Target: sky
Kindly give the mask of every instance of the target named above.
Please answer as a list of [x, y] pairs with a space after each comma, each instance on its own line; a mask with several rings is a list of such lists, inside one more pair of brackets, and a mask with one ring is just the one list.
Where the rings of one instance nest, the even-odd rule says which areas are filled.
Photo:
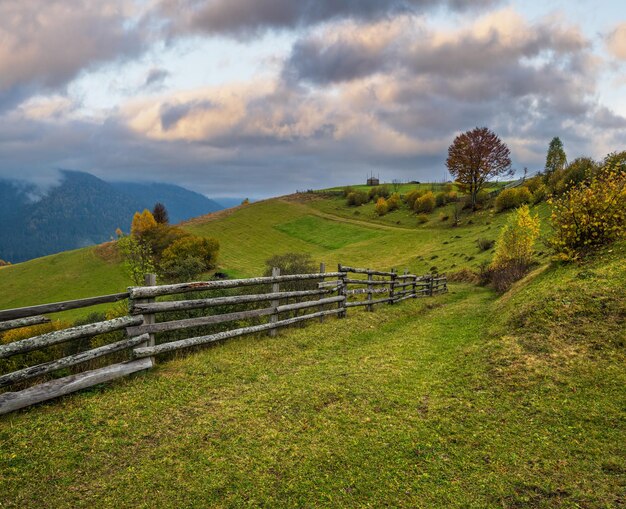
[[531, 173], [542, 169], [549, 141], [555, 136], [561, 137], [569, 160], [586, 155], [600, 160], [609, 152], [626, 149], [626, 3], [622, 0], [165, 0], [0, 0], [0, 178], [26, 179], [47, 187], [59, 180], [59, 169], [86, 171], [108, 181], [158, 181], [178, 184], [211, 197], [246, 196], [256, 199], [304, 190], [363, 182], [371, 172], [384, 180], [440, 181], [448, 177], [445, 166], [447, 149], [457, 135], [476, 126], [489, 126], [509, 146], [514, 169], [520, 174], [526, 166]]

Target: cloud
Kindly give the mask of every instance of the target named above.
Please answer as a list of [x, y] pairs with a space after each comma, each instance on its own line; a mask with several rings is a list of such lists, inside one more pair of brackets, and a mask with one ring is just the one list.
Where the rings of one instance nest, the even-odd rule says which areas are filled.
[[607, 36], [606, 41], [608, 50], [615, 58], [626, 61], [626, 22], [622, 22]]
[[163, 82], [170, 76], [170, 72], [165, 69], [153, 68], [148, 71], [143, 86], [147, 88], [157, 88], [163, 85]]
[[144, 48], [144, 41], [138, 30], [132, 24], [132, 10], [129, 4], [123, 0], [106, 0], [99, 2], [80, 0], [69, 2], [62, 0], [3, 0], [0, 4], [0, 109], [9, 107], [32, 95], [45, 91], [60, 90], [82, 71], [93, 66], [125, 56], [137, 55]]
[[307, 27], [321, 23], [343, 19], [366, 21], [396, 15], [400, 13], [417, 13], [438, 8], [445, 8], [458, 11], [488, 7], [497, 4], [499, 0], [297, 0], [162, 0], [160, 7], [161, 13], [172, 22], [174, 32], [202, 32], [248, 38], [270, 29], [295, 29]]

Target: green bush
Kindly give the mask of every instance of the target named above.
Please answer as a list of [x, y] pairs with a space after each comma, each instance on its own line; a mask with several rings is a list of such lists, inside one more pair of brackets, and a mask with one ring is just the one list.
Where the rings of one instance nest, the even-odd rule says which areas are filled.
[[210, 238], [206, 238], [192, 235], [188, 235], [177, 240], [164, 250], [161, 259], [161, 264], [162, 272], [170, 279], [184, 279], [188, 280], [215, 266], [219, 249], [219, 244], [217, 240]]
[[524, 204], [532, 202], [532, 195], [528, 188], [524, 186], [524, 187], [513, 188], [504, 190], [497, 196], [495, 204], [496, 206], [496, 210], [500, 212], [506, 210], [516, 208]]
[[418, 224], [424, 224], [429, 221], [429, 218], [427, 214], [422, 213], [417, 215], [417, 220]]
[[405, 195], [405, 200], [409, 208], [409, 209], [414, 210], [415, 204], [415, 203], [419, 197], [420, 198], [424, 193], [424, 192], [416, 189], [411, 191]]
[[428, 213], [433, 211], [435, 207], [436, 203], [434, 194], [430, 190], [416, 200], [414, 207], [415, 212], [422, 213]]
[[393, 193], [389, 198], [387, 201], [388, 211], [390, 212], [396, 210], [400, 207], [401, 199], [400, 195], [397, 193]]
[[622, 160], [615, 154], [608, 155], [603, 165], [594, 177], [571, 187], [561, 195], [548, 200], [552, 207], [551, 220], [555, 233], [551, 243], [556, 252], [565, 259], [574, 258], [588, 249], [626, 237], [626, 152], [623, 152]]
[[391, 191], [388, 185], [381, 185], [370, 188], [368, 195], [368, 199], [376, 201], [381, 197], [387, 199], [391, 195]]
[[359, 206], [364, 204], [368, 202], [368, 196], [366, 192], [360, 191], [352, 191], [347, 196], [347, 206]]
[[435, 195], [435, 200], [437, 208], [438, 207], [444, 206], [447, 202], [447, 193], [443, 192], [440, 192]]
[[480, 190], [476, 195], [476, 203], [477, 207], [482, 208], [484, 208], [488, 203], [490, 199], [490, 196], [488, 192], [484, 190]]

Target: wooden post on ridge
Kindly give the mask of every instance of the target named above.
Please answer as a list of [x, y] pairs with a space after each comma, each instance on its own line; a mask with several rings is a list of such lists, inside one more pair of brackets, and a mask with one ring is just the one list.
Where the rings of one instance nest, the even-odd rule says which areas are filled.
[[338, 303], [338, 307], [343, 311], [338, 314], [338, 318], [345, 318], [346, 314], [347, 289], [347, 285], [346, 281], [347, 273], [343, 272], [343, 267], [339, 262], [338, 267], [338, 272], [343, 273], [339, 277], [340, 284], [338, 290], [338, 295], [346, 298]]
[[[326, 272], [326, 264], [323, 262], [321, 262], [319, 272], [322, 274]], [[324, 321], [324, 316], [321, 316], [319, 319], [320, 323], [323, 323]], [[323, 276], [319, 281], [323, 283], [325, 279]], [[319, 311], [323, 311], [323, 306], [320, 306]]]
[[389, 302], [390, 304], [394, 304], [395, 298], [395, 290], [396, 278], [397, 276], [394, 268], [392, 268], [391, 271], [392, 272], [390, 284], [390, 295]]
[[[270, 323], [276, 323], [278, 320], [278, 314], [275, 310], [270, 317]], [[272, 283], [272, 293], [276, 293], [280, 291], [280, 287], [279, 283]], [[274, 267], [272, 270], [272, 277], [280, 276], [280, 268]], [[270, 306], [276, 308], [279, 306], [280, 302], [279, 300], [272, 300]], [[275, 337], [277, 333], [277, 329], [270, 329], [270, 337]]]
[[368, 281], [367, 292], [368, 290], [367, 298], [368, 302], [369, 302], [367, 306], [367, 311], [372, 312], [373, 310], [373, 304], [370, 303], [373, 299], [373, 284], [370, 282], [373, 281], [373, 275], [368, 267]]

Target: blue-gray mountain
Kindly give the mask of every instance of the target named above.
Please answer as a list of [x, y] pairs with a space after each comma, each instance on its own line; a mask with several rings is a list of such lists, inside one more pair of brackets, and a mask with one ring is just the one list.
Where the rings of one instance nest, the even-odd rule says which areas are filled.
[[108, 183], [88, 173], [64, 171], [61, 182], [43, 195], [36, 186], [24, 182], [0, 180], [0, 259], [14, 263], [46, 255], [99, 243], [115, 237], [115, 230], [119, 228], [128, 233], [133, 214], [146, 208], [151, 210], [156, 202], [162, 202], [169, 212], [170, 222], [174, 223], [225, 208], [202, 195], [174, 185], [155, 183]]

